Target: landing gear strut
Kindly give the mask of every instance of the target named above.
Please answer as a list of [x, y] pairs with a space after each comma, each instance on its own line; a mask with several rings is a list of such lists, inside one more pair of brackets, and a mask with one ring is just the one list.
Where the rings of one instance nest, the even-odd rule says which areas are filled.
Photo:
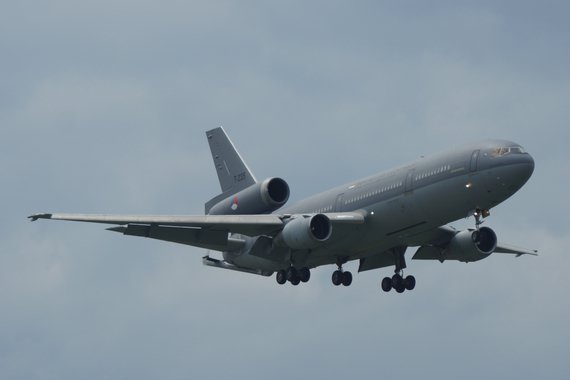
[[347, 271], [343, 271], [342, 266], [342, 264], [346, 263], [347, 259], [337, 259], [337, 262], [338, 270], [334, 271], [332, 275], [332, 281], [333, 285], [338, 286], [341, 284], [344, 286], [350, 286], [353, 278], [351, 272]]
[[395, 264], [396, 262], [395, 274], [391, 277], [384, 277], [381, 283], [381, 287], [384, 292], [388, 292], [393, 289], [398, 293], [402, 293], [406, 290], [414, 290], [416, 282], [415, 277], [411, 275], [404, 277], [403, 269], [407, 268], [404, 255], [406, 247], [400, 247], [402, 249], [394, 250]]
[[485, 209], [485, 210], [480, 209], [476, 209], [473, 215], [475, 219], [476, 223], [476, 229], [479, 230], [480, 226], [484, 221], [481, 219], [488, 218], [486, 217], [490, 216], [490, 211]]

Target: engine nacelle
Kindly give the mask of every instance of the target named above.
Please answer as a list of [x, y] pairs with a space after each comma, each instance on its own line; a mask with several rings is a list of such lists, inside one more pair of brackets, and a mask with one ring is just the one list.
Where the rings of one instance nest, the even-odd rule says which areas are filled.
[[446, 259], [452, 259], [467, 262], [477, 261], [487, 257], [496, 250], [497, 242], [497, 237], [495, 233], [491, 228], [485, 227], [481, 227], [478, 231], [472, 229], [461, 231], [454, 236], [450, 242], [446, 255]]
[[329, 218], [323, 214], [317, 214], [307, 218], [300, 216], [293, 219], [287, 223], [280, 234], [276, 238], [276, 242], [281, 242], [291, 249], [300, 250], [311, 249], [323, 244], [325, 242], [330, 238], [332, 231], [332, 226]]
[[205, 211], [209, 214], [214, 215], [243, 214], [262, 214], [269, 213], [276, 210], [282, 206], [287, 202], [290, 193], [288, 184], [281, 178], [273, 177], [275, 178], [269, 178], [259, 183], [254, 184], [247, 188], [237, 193], [222, 199], [210, 208]]

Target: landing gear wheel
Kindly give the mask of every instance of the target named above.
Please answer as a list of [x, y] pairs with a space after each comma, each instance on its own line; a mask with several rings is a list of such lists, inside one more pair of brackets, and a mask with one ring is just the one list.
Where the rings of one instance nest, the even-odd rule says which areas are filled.
[[287, 271], [287, 280], [290, 281], [298, 277], [298, 274], [296, 268], [292, 267], [290, 267]]
[[385, 292], [389, 292], [392, 288], [392, 279], [389, 277], [384, 277], [381, 283], [382, 290]]
[[352, 276], [351, 272], [347, 271], [348, 272], [342, 272], [342, 285], [346, 287], [351, 285], [353, 277]]
[[334, 271], [332, 275], [332, 282], [335, 286], [339, 286], [342, 282], [343, 276], [343, 272], [342, 272], [339, 270], [335, 271]]
[[294, 277], [293, 279], [289, 280], [291, 284], [295, 286], [299, 285], [300, 281], [301, 281], [299, 277]]
[[403, 279], [401, 275], [399, 274], [394, 274], [391, 279], [391, 282], [392, 288], [396, 289], [402, 285], [403, 285]]
[[405, 290], [404, 281], [401, 275], [399, 274], [395, 274], [392, 276], [391, 283], [392, 281], [392, 286], [398, 293], [402, 293]]
[[287, 272], [284, 270], [279, 270], [276, 275], [276, 280], [278, 284], [283, 285], [287, 280]]
[[302, 281], [304, 283], [308, 282], [310, 278], [311, 274], [309, 269], [305, 267], [301, 269], [300, 269], [297, 274], [301, 282]]
[[416, 282], [415, 277], [411, 275], [409, 276], [407, 276], [404, 280], [404, 285], [407, 290], [412, 290], [415, 288]]

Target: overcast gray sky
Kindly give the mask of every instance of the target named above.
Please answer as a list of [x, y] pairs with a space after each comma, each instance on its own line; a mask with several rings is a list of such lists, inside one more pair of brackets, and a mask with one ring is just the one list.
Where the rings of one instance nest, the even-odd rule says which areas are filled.
[[[292, 1], [284, 2], [238, 1], [25, 0], [3, 4], [0, 14], [0, 161], [2, 217], [0, 221], [0, 375], [2, 379], [96, 379], [341, 378], [510, 379], [532, 378], [569, 379], [570, 373], [568, 217], [570, 213], [568, 153], [570, 109], [569, 3], [564, 1], [434, 1]], [[273, 279], [202, 267], [203, 250], [106, 232], [102, 226], [59, 222], [29, 223], [24, 217], [35, 212], [160, 213], [202, 214], [203, 204], [220, 190], [203, 131], [223, 125], [258, 178], [281, 175], [291, 186], [293, 200], [457, 144], [490, 137], [517, 140], [536, 158], [536, 173], [520, 192], [494, 210], [488, 222], [503, 241], [541, 250], [539, 257], [494, 256], [477, 263], [408, 262], [418, 282], [416, 290], [399, 295], [380, 291], [379, 282], [392, 268], [357, 275], [350, 289], [331, 286], [332, 266], [314, 270], [311, 282], [300, 287], [278, 286]], [[471, 226], [470, 220], [453, 223], [459, 228]], [[356, 263], [345, 266], [356, 273]]]

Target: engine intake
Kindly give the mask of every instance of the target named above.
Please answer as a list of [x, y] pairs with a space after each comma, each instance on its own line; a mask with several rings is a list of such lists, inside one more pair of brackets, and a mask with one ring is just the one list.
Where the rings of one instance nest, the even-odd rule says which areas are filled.
[[311, 249], [321, 245], [329, 239], [332, 233], [332, 226], [329, 218], [323, 214], [317, 214], [310, 217], [299, 216], [293, 219], [286, 224], [281, 233], [277, 236], [277, 241], [282, 241], [288, 248], [299, 250]]
[[[273, 177], [252, 185], [237, 193], [229, 195], [223, 194], [213, 199], [206, 204], [206, 213], [211, 215], [252, 214], [262, 214], [269, 213], [276, 210], [285, 204], [289, 197], [290, 191], [287, 182], [281, 178]], [[209, 207], [213, 202], [213, 206]]]

